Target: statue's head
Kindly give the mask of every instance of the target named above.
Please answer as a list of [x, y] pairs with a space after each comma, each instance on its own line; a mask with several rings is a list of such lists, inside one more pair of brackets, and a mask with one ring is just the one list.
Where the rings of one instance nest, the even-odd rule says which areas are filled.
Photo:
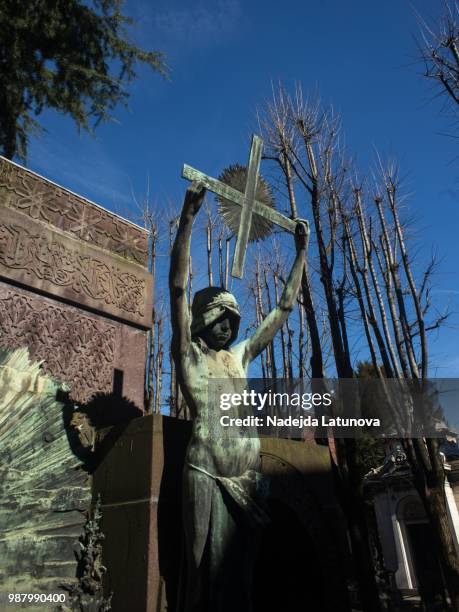
[[191, 331], [192, 337], [201, 337], [210, 349], [219, 350], [227, 348], [237, 337], [240, 323], [240, 312], [239, 307], [235, 298], [231, 293], [220, 287], [209, 287], [199, 291], [194, 296], [192, 307], [192, 318]]

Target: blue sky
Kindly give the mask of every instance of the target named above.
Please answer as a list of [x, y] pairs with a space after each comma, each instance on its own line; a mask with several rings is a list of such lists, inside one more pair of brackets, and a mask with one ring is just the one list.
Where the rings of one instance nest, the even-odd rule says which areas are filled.
[[[291, 0], [281, 3], [272, 1], [212, 0], [197, 1], [161, 0], [156, 3], [128, 0], [125, 11], [137, 21], [132, 35], [141, 46], [165, 52], [172, 73], [170, 82], [141, 66], [138, 79], [130, 85], [129, 108], [116, 110], [116, 120], [99, 127], [95, 138], [79, 133], [68, 119], [46, 111], [41, 118], [47, 133], [30, 141], [28, 167], [120, 214], [134, 218], [138, 215], [132, 194], [141, 202], [149, 179], [151, 203], [161, 208], [181, 201], [187, 183], [179, 177], [184, 162], [215, 176], [230, 163], [246, 161], [251, 133], [256, 130], [256, 111], [271, 94], [272, 83], [283, 82], [288, 89], [300, 82], [305, 92], [319, 91], [323, 104], [332, 104], [341, 115], [348, 149], [355, 157], [364, 174], [370, 170], [376, 148], [383, 157], [395, 157], [400, 164], [406, 193], [410, 193], [410, 209], [417, 219], [419, 256], [427, 256], [434, 247], [443, 259], [436, 276], [434, 298], [441, 309], [447, 302], [454, 311], [459, 312], [459, 231], [457, 140], [444, 134], [451, 131], [449, 122], [416, 60], [417, 10], [426, 20], [435, 20], [442, 2], [428, 0], [370, 2], [366, 0]], [[459, 376], [458, 315], [453, 316], [450, 327], [431, 341], [432, 376]]]

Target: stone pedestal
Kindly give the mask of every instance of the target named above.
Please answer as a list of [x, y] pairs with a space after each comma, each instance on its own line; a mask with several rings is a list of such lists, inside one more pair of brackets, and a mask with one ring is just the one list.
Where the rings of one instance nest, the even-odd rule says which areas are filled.
[[[180, 585], [184, 554], [181, 518], [181, 475], [191, 426], [189, 422], [159, 415], [149, 415], [130, 422], [100, 463], [94, 478], [94, 490], [102, 499], [103, 529], [105, 534], [104, 561], [108, 568], [106, 592], [113, 591], [113, 611], [120, 612], [128, 609], [134, 612], [162, 612], [166, 610], [181, 610]], [[256, 612], [273, 609], [297, 610], [320, 601], [320, 610], [340, 611], [345, 600], [344, 584], [347, 550], [343, 520], [333, 495], [328, 449], [315, 444], [275, 439], [263, 439], [261, 453], [262, 471], [271, 477], [271, 503], [274, 520], [269, 532], [265, 534], [257, 570]], [[283, 602], [282, 608], [271, 607], [279, 596]], [[289, 592], [283, 592], [284, 584], [288, 584]]]

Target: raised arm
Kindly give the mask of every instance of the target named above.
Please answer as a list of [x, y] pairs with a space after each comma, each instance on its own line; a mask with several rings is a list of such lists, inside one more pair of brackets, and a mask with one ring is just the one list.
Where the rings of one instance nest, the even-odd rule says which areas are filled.
[[177, 232], [171, 254], [171, 262], [169, 276], [169, 281], [172, 333], [172, 353], [174, 358], [184, 354], [188, 351], [191, 339], [189, 311], [187, 297], [187, 289], [189, 270], [189, 262], [192, 227], [195, 217], [201, 206], [205, 193], [205, 189], [201, 184], [194, 181], [187, 190]]
[[308, 224], [302, 221], [298, 221], [295, 237], [296, 252], [296, 257], [277, 307], [272, 310], [258, 327], [254, 334], [246, 343], [245, 348], [244, 361], [247, 363], [255, 359], [258, 355], [271, 341], [288, 317], [293, 308], [299, 289], [304, 265], [309, 235], [309, 229]]

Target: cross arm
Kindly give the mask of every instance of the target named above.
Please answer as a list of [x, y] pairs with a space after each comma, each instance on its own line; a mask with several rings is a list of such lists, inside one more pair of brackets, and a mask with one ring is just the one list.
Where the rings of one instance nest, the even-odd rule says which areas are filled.
[[[244, 203], [244, 194], [220, 181], [212, 178], [189, 166], [184, 164], [182, 172], [182, 177], [191, 180], [199, 181], [210, 191], [233, 202], [238, 206], [242, 207]], [[252, 212], [258, 214], [292, 234], [295, 234], [296, 222], [292, 220], [259, 201], [254, 200], [253, 205]]]

